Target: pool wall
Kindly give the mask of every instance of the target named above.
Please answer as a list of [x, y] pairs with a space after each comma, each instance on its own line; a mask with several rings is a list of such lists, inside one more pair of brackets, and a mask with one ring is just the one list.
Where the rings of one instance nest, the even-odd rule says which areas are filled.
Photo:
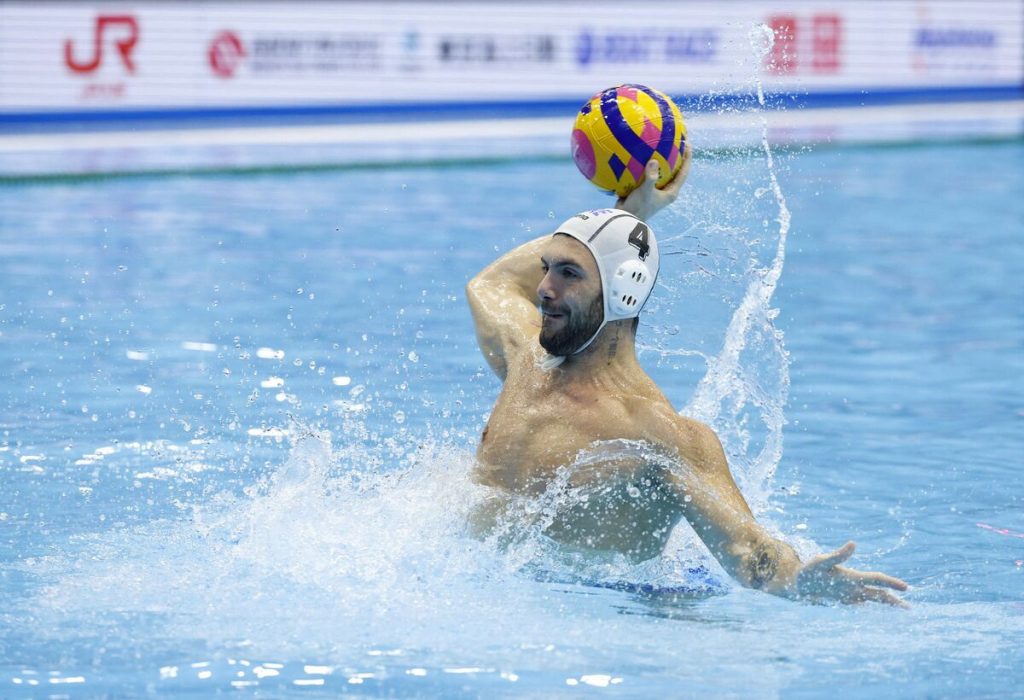
[[[192, 124], [298, 121], [390, 121], [533, 117], [571, 114], [595, 91], [620, 82], [648, 83], [676, 97], [688, 113], [751, 103], [754, 94], [751, 76], [756, 74], [777, 105], [817, 107], [1021, 99], [1024, 95], [1024, 17], [1019, 0], [977, 0], [957, 2], [765, 2], [736, 0], [732, 2], [645, 3], [642, 11], [623, 13], [621, 3], [361, 2], [130, 2], [113, 5], [88, 2], [4, 2], [0, 7], [0, 131], [59, 130], [117, 124], [182, 127]], [[774, 30], [772, 46], [758, 49], [766, 38], [761, 26]]]
[[1024, 132], [1024, 13], [1018, 0], [923, 2], [734, 2], [646, 3], [643, 11], [627, 15], [614, 3], [391, 2], [199, 2], [186, 3], [0, 2], [0, 182], [93, 176], [412, 166], [568, 157], [572, 117], [593, 92], [618, 83], [647, 83], [672, 95], [680, 103], [697, 150], [759, 145], [764, 137], [772, 145], [1018, 139]]

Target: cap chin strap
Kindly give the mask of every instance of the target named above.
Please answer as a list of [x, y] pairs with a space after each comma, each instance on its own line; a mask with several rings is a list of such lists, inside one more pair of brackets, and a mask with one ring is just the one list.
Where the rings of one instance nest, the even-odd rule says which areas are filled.
[[579, 354], [591, 345], [601, 332], [608, 322], [603, 320], [596, 332], [582, 345], [567, 356], [563, 355], [554, 355], [548, 352], [538, 363], [538, 367], [544, 371], [549, 371], [562, 365], [568, 356], [573, 356]]
[[601, 324], [595, 333], [583, 344], [577, 349], [573, 351], [570, 355], [575, 355], [581, 353], [593, 343], [604, 328], [608, 324], [609, 320], [603, 320]]
[[543, 371], [550, 371], [560, 366], [565, 360], [567, 356], [559, 356], [546, 353], [544, 357], [536, 365]]

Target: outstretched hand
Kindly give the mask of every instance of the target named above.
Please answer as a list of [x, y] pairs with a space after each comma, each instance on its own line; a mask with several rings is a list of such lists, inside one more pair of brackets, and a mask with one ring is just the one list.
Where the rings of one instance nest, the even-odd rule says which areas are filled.
[[909, 587], [904, 581], [879, 572], [864, 572], [840, 566], [851, 557], [855, 550], [855, 543], [850, 542], [832, 553], [816, 556], [801, 567], [796, 576], [796, 597], [814, 601], [833, 601], [847, 603], [858, 603], [868, 601], [880, 602], [901, 607], [909, 607], [903, 600], [886, 589], [905, 591]]
[[617, 200], [616, 208], [629, 212], [641, 220], [646, 221], [661, 209], [675, 201], [683, 184], [687, 177], [690, 167], [692, 151], [689, 141], [687, 141], [682, 154], [683, 161], [679, 171], [662, 189], [655, 187], [660, 175], [660, 167], [657, 161], [653, 159], [646, 164], [644, 179], [637, 188], [630, 192], [628, 196]]

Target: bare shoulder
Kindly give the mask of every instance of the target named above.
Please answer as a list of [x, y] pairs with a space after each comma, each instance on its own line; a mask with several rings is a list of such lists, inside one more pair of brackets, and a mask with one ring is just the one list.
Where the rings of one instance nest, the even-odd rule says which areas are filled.
[[723, 448], [720, 440], [714, 430], [706, 424], [691, 418], [677, 414], [676, 419], [677, 434], [680, 445], [679, 449], [688, 459], [691, 464], [703, 470], [713, 470], [728, 469]]
[[723, 468], [727, 469], [725, 457], [719, 438], [711, 427], [700, 421], [679, 414], [665, 398], [658, 391], [658, 396], [640, 397], [635, 409], [635, 414], [641, 423], [647, 426], [649, 433], [648, 439], [677, 453], [685, 461], [698, 469], [714, 471]]

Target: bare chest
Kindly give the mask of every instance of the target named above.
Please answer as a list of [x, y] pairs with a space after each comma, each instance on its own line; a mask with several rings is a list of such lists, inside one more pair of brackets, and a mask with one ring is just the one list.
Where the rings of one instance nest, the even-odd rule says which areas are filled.
[[571, 465], [580, 453], [600, 441], [639, 439], [643, 437], [625, 401], [592, 388], [573, 386], [562, 386], [545, 381], [546, 376], [528, 376], [519, 382], [507, 382], [492, 411], [479, 446], [477, 479], [482, 483], [516, 492], [533, 491], [543, 487], [559, 467]]

